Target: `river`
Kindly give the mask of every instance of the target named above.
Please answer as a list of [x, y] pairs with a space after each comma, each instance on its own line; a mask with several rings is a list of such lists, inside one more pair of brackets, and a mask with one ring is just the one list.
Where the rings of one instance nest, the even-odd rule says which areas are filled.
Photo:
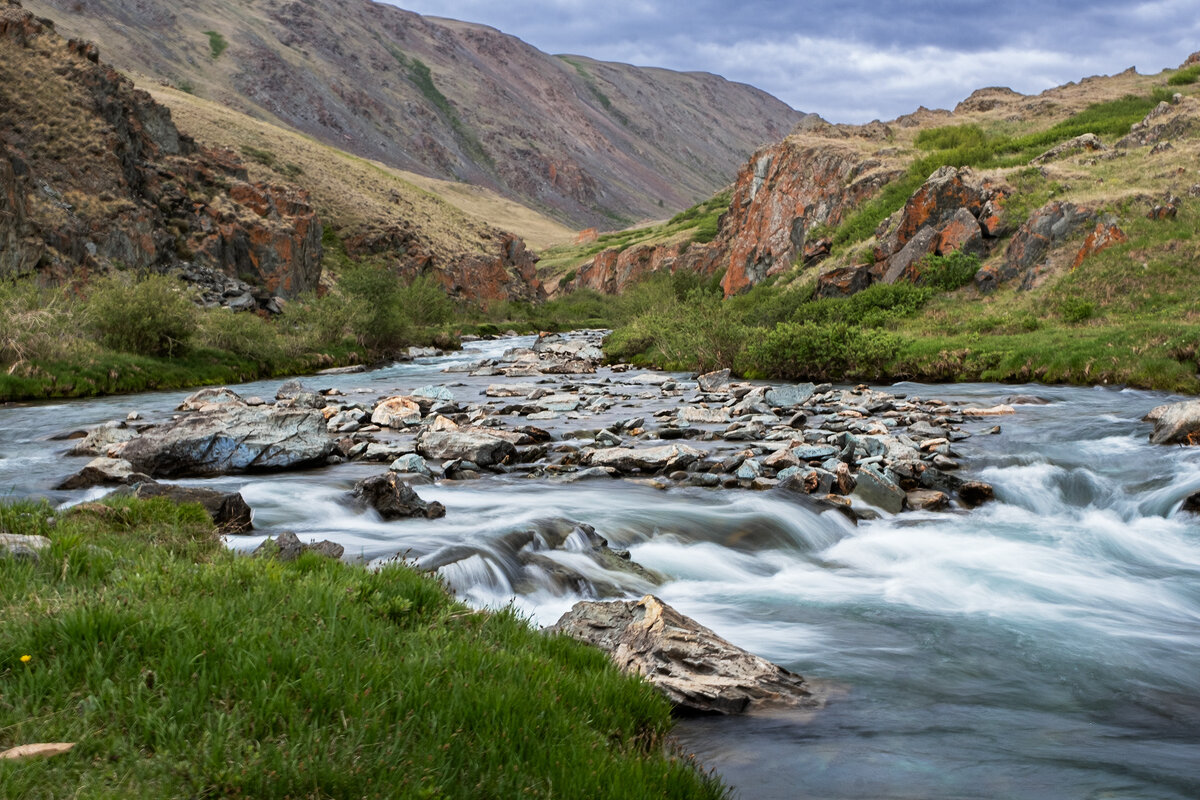
[[[1003, 432], [956, 443], [969, 475], [995, 485], [997, 501], [970, 512], [912, 512], [854, 524], [835, 512], [817, 513], [779, 493], [691, 488], [665, 491], [626, 481], [562, 483], [515, 474], [417, 487], [423, 499], [441, 501], [449, 511], [443, 519], [389, 522], [348, 509], [339, 498], [357, 479], [382, 471], [383, 465], [355, 463], [275, 476], [236, 476], [188, 483], [240, 490], [253, 509], [259, 534], [230, 540], [239, 550], [254, 547], [269, 528], [338, 541], [348, 557], [376, 564], [399, 556], [420, 564], [444, 563], [449, 549], [466, 547], [472, 554], [441, 567], [443, 577], [466, 601], [479, 606], [514, 604], [537, 624], [550, 624], [581, 595], [546, 581], [519, 580], [497, 538], [554, 519], [587, 524], [638, 562], [670, 578], [657, 588], [628, 573], [608, 573], [569, 549], [554, 556], [601, 583], [613, 583], [631, 597], [649, 591], [732, 641], [807, 677], [829, 698], [822, 711], [681, 720], [679, 742], [747, 798], [1200, 798], [1200, 518], [1177, 511], [1185, 496], [1200, 489], [1200, 448], [1151, 447], [1141, 417], [1156, 404], [1178, 399], [1158, 393], [1107, 388], [896, 384], [890, 391], [991, 405], [1016, 392], [1050, 400], [999, 419]], [[98, 497], [104, 491], [56, 492], [50, 487], [86, 461], [63, 456], [67, 443], [51, 437], [137, 412], [150, 421], [167, 419], [185, 391], [0, 408], [0, 488], [9, 498], [43, 494], [63, 503]], [[473, 342], [461, 353], [350, 375], [306, 379], [307, 384], [375, 397], [430, 384], [451, 385], [457, 400], [471, 403], [492, 379], [442, 373], [445, 366], [497, 355], [515, 342]], [[609, 410], [611, 418], [654, 413], [663, 401], [645, 398]], [[243, 395], [273, 396], [279, 380], [235, 387]]]

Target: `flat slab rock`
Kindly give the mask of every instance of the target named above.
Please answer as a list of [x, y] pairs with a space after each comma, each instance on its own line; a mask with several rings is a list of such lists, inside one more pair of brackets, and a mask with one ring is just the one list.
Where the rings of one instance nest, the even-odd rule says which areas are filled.
[[736, 646], [649, 594], [639, 601], [579, 602], [546, 632], [564, 634], [604, 649], [623, 672], [640, 674], [686, 714], [738, 714], [764, 706], [817, 706], [803, 678]]
[[216, 410], [184, 416], [170, 425], [153, 429], [125, 445], [120, 456], [130, 462], [134, 469], [156, 477], [171, 477], [189, 475], [207, 475], [288, 470], [322, 464], [333, 449], [333, 440], [328, 436], [325, 419], [320, 411], [311, 409], [264, 407], [257, 408], [229, 404]]

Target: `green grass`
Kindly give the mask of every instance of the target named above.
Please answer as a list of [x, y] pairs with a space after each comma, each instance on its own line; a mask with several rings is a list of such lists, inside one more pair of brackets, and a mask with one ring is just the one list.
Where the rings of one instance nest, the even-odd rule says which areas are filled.
[[209, 41], [211, 57], [215, 60], [221, 56], [228, 46], [228, 42], [221, 33], [209, 30], [202, 32], [208, 37]]
[[221, 546], [201, 508], [156, 501], [113, 501], [106, 515], [64, 513], [52, 527], [49, 506], [24, 503], [0, 505], [0, 526], [10, 532], [47, 535], [54, 543], [37, 564], [0, 559], [0, 618], [0, 748], [41, 741], [77, 742], [70, 754], [35, 762], [0, 762], [0, 786], [5, 797], [38, 798], [193, 797], [437, 797], [441, 798], [520, 797], [722, 797], [720, 785], [666, 747], [670, 705], [645, 683], [618, 674], [603, 653], [564, 638], [542, 636], [512, 611], [474, 613], [453, 600], [439, 583], [400, 564], [373, 571], [309, 555], [289, 564], [235, 555]]
[[561, 269], [564, 273], [576, 269], [602, 251], [612, 249], [622, 251], [640, 245], [653, 245], [683, 237], [685, 244], [709, 242], [716, 238], [720, 216], [728, 210], [731, 195], [730, 191], [724, 191], [677, 214], [665, 223], [601, 234], [595, 241], [583, 244], [564, 245], [548, 249], [541, 254], [540, 266], [555, 269]]
[[1200, 79], [1200, 64], [1195, 64], [1176, 71], [1167, 81], [1168, 85], [1173, 86], [1182, 86], [1194, 84]]

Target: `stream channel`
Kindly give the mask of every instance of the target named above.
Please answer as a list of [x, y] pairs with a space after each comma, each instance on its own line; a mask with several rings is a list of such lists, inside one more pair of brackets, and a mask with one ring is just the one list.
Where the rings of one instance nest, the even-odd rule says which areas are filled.
[[[180, 482], [240, 491], [254, 511], [255, 535], [230, 538], [230, 546], [248, 551], [270, 532], [293, 529], [305, 540], [328, 538], [344, 545], [347, 559], [378, 563], [397, 557], [434, 564], [453, 547], [475, 553], [443, 566], [440, 572], [465, 601], [478, 606], [516, 605], [537, 624], [550, 624], [588, 591], [565, 590], [552, 582], [514, 582], [498, 538], [551, 518], [586, 524], [636, 561], [669, 577], [657, 588], [630, 572], [610, 573], [569, 548], [554, 557], [634, 598], [650, 591], [734, 643], [803, 675], [829, 695], [826, 707], [815, 713], [778, 712], [681, 720], [676, 734], [685, 749], [724, 777], [741, 798], [1200, 798], [1200, 517], [1178, 510], [1185, 497], [1200, 489], [1200, 448], [1150, 446], [1142, 416], [1154, 406], [1181, 398], [1135, 390], [982, 384], [896, 385], [885, 390], [988, 407], [1015, 393], [1038, 395], [1050, 404], [1017, 406], [1015, 415], [997, 418], [1002, 433], [956, 442], [966, 476], [993, 484], [997, 500], [972, 511], [908, 512], [854, 524], [836, 511], [818, 513], [779, 490], [658, 488], [622, 480], [563, 482], [514, 474], [415, 486], [422, 498], [445, 504], [445, 518], [388, 521], [347, 507], [340, 499], [356, 480], [384, 471], [386, 464], [350, 463], [301, 472]], [[149, 422], [167, 420], [187, 391], [0, 408], [0, 489], [8, 498], [42, 494], [64, 504], [99, 497], [107, 490], [55, 491], [51, 487], [88, 460], [63, 455], [69, 444], [51, 437], [138, 412]], [[365, 402], [432, 384], [448, 386], [461, 404], [480, 401], [485, 387], [506, 379], [442, 372], [532, 342], [532, 338], [468, 343], [464, 351], [357, 374], [306, 378], [305, 385], [360, 393]], [[642, 391], [594, 417], [565, 423], [595, 429], [617, 419], [650, 415], [685, 400]], [[273, 397], [279, 380], [232, 387], [244, 396]], [[625, 377], [602, 367], [595, 376], [552, 376], [562, 382]], [[560, 438], [570, 427], [539, 422]]]

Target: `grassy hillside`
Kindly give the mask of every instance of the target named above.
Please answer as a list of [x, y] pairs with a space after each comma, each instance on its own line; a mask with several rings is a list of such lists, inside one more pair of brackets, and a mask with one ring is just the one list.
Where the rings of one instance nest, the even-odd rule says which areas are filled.
[[[607, 316], [618, 328], [606, 346], [611, 358], [685, 369], [732, 368], [747, 375], [844, 380], [979, 380], [1119, 384], [1188, 392], [1199, 392], [1200, 316], [1194, 270], [1200, 254], [1200, 172], [1200, 97], [1190, 69], [1147, 76], [1132, 74], [1090, 79], [1031, 98], [1015, 96], [981, 112], [967, 104], [954, 114], [922, 112], [905, 124], [892, 123], [889, 141], [862, 141], [858, 146], [904, 172], [834, 228], [815, 232], [834, 239], [834, 256], [814, 268], [796, 265], [746, 293], [722, 302], [718, 291], [689, 279], [657, 277], [634, 291], [643, 298], [609, 303]], [[1003, 211], [1011, 234], [1034, 211], [1051, 200], [1069, 201], [1095, 210], [1097, 218], [1115, 221], [1128, 239], [1073, 264], [1091, 223], [1053, 248], [1032, 286], [1022, 289], [1018, 279], [984, 295], [971, 282], [978, 267], [1003, 261], [1008, 238], [1001, 239], [984, 259], [962, 255], [928, 258], [921, 284], [878, 285], [847, 299], [816, 299], [813, 289], [819, 272], [870, 261], [877, 225], [902, 206], [928, 175], [943, 165], [968, 166], [1011, 187]], [[1181, 121], [1166, 145], [1110, 148], [1155, 106], [1178, 92], [1184, 96], [1173, 107]], [[1096, 133], [1110, 150], [1075, 153], [1032, 166], [1029, 162], [1054, 145], [1083, 133]], [[1175, 215], [1151, 220], [1151, 210], [1170, 201]]]
[[0, 750], [32, 742], [75, 742], [72, 752], [42, 761], [0, 761], [0, 794], [10, 798], [343, 797], [719, 798], [723, 788], [669, 749], [670, 707], [646, 682], [620, 675], [604, 653], [563, 637], [544, 637], [512, 612], [476, 613], [453, 600], [441, 584], [398, 563], [374, 572], [307, 553], [292, 563], [236, 555], [221, 544], [202, 508], [157, 500], [90, 504], [52, 516], [50, 505], [0, 504], [0, 527], [11, 533], [48, 536], [52, 543], [36, 562], [1, 557], [0, 642]]
[[155, 99], [170, 108], [177, 125], [204, 145], [230, 148], [240, 153], [254, 180], [285, 180], [298, 183], [310, 192], [323, 220], [350, 235], [367, 226], [399, 222], [416, 228], [436, 252], [450, 253], [486, 250], [476, 239], [480, 227], [488, 225], [517, 234], [537, 250], [571, 240], [573, 231], [537, 212], [484, 188], [425, 177], [354, 156], [301, 134], [176, 89], [156, 86], [151, 92]]

